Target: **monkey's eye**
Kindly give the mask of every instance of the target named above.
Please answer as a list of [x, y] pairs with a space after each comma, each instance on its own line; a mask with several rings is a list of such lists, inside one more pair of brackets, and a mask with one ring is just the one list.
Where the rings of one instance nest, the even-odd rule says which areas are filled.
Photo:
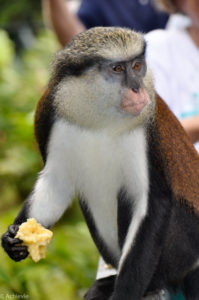
[[135, 62], [132, 67], [134, 67], [132, 68], [136, 71], [139, 71], [141, 69], [142, 65], [142, 63], [140, 62]]
[[119, 73], [123, 72], [125, 69], [123, 68], [125, 67], [119, 64], [112, 67], [112, 68], [114, 72]]

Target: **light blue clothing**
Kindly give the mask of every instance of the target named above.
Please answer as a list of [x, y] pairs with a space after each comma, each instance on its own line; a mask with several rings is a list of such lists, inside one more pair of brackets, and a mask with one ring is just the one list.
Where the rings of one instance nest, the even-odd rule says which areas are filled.
[[175, 296], [173, 296], [172, 295], [171, 300], [184, 300], [185, 299], [183, 295], [181, 294], [183, 293], [179, 293]]

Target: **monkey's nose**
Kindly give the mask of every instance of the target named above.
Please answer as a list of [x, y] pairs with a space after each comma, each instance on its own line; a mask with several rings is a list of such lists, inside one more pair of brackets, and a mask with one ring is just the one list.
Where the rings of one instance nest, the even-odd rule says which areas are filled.
[[137, 88], [133, 87], [132, 89], [135, 93], [139, 93], [139, 88]]

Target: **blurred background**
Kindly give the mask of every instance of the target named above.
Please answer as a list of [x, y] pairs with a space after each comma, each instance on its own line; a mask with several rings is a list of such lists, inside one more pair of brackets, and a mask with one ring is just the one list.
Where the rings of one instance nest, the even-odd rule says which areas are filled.
[[[50, 72], [50, 63], [55, 52], [60, 47], [53, 33], [43, 25], [43, 20], [40, 0], [29, 0], [11, 1], [0, 0], [0, 235], [5, 232], [16, 216], [24, 200], [31, 190], [38, 173], [42, 167], [42, 162], [34, 136], [33, 124], [35, 107], [47, 84]], [[54, 235], [51, 243], [48, 248], [46, 259], [36, 263], [27, 258], [24, 262], [16, 263], [9, 258], [0, 247], [0, 299], [32, 299], [45, 300], [58, 299], [76, 300], [81, 299], [95, 277], [98, 254], [89, 234], [85, 223], [78, 207], [77, 200], [74, 205], [70, 208], [61, 220], [53, 229]], [[70, 0], [70, 6], [75, 10], [78, 5], [78, 1]]]

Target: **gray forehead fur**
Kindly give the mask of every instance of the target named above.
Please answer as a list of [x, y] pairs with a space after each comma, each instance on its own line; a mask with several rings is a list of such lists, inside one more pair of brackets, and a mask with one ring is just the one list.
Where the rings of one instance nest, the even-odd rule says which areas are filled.
[[137, 55], [143, 50], [145, 42], [141, 34], [138, 33], [129, 29], [122, 28], [116, 27], [95, 27], [79, 34], [73, 38], [69, 44], [62, 50], [57, 53], [53, 64], [54, 72], [54, 79], [59, 71], [60, 73], [60, 68], [65, 67], [65, 69], [70, 68], [70, 66], [77, 67], [83, 64], [85, 65], [91, 63], [92, 60], [103, 59], [108, 59], [115, 60], [124, 59], [132, 56], [133, 55]]

